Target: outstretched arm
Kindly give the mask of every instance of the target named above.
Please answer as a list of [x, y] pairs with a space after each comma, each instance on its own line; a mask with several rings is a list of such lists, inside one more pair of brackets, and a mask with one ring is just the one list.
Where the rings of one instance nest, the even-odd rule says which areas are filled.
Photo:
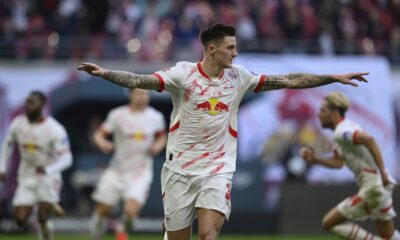
[[311, 88], [329, 84], [335, 82], [339, 82], [343, 84], [348, 84], [354, 86], [359, 86], [350, 80], [354, 79], [362, 82], [366, 82], [368, 81], [363, 77], [369, 73], [352, 73], [340, 75], [319, 75], [313, 74], [293, 73], [295, 74], [281, 75], [266, 75], [263, 86], [260, 90], [264, 91], [285, 88], [294, 89]]
[[329, 168], [342, 168], [344, 164], [344, 162], [340, 156], [339, 156], [335, 151], [333, 156], [329, 159], [325, 159], [319, 158], [315, 156], [313, 148], [307, 147], [303, 147], [300, 151], [300, 156], [306, 161], [312, 164], [317, 164], [322, 165]]
[[138, 88], [150, 90], [160, 90], [160, 83], [157, 77], [150, 75], [142, 75], [128, 72], [124, 71], [118, 71], [106, 69], [100, 67], [95, 64], [89, 63], [82, 63], [78, 68], [78, 70], [86, 71], [88, 73], [92, 75], [101, 77], [109, 81], [124, 87], [133, 88]]

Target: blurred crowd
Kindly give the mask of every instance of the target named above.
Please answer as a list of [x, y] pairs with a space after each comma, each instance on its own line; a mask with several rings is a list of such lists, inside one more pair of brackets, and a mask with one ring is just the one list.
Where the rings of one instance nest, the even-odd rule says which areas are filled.
[[394, 62], [400, 62], [400, 0], [215, 0], [48, 0], [12, 0], [0, 2], [0, 58], [108, 58], [114, 59], [137, 58], [141, 60], [158, 61], [170, 58], [182, 58], [194, 53], [201, 56], [201, 46], [197, 38], [200, 29], [206, 27], [211, 23], [219, 22], [236, 26], [240, 50], [245, 51], [276, 53], [339, 54], [353, 54], [384, 55]]

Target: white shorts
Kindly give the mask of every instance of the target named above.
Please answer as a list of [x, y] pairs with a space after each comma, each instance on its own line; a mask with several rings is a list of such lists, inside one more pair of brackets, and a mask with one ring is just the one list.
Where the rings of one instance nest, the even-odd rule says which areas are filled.
[[233, 173], [224, 173], [207, 176], [185, 176], [172, 171], [163, 166], [161, 177], [161, 182], [165, 219], [164, 218], [165, 226], [167, 231], [174, 231], [186, 228], [191, 225], [196, 216], [196, 208], [212, 209], [220, 212], [225, 215], [225, 217], [228, 221], [231, 210], [231, 202], [230, 195], [232, 184], [232, 179]]
[[337, 207], [340, 213], [348, 219], [353, 220], [359, 221], [368, 219], [375, 220], [381, 220], [386, 221], [392, 219], [397, 216], [392, 204], [392, 189], [387, 189], [379, 185], [367, 188], [361, 188], [357, 194], [353, 196], [347, 198], [340, 203], [339, 203]]
[[122, 174], [111, 168], [109, 168], [104, 172], [96, 189], [92, 195], [92, 198], [97, 202], [105, 204], [109, 206], [113, 206], [118, 203], [119, 199], [133, 199], [140, 203], [139, 204], [143, 205], [147, 199], [149, 194], [149, 190], [152, 182], [153, 176], [152, 168], [147, 169], [143, 170], [140, 175], [129, 173], [124, 173]]
[[60, 198], [60, 192], [62, 185], [62, 180], [60, 174], [54, 174], [56, 175], [46, 176], [46, 175], [21, 178], [18, 179], [18, 185], [12, 201], [13, 206], [32, 206], [40, 202], [55, 203], [59, 202]]

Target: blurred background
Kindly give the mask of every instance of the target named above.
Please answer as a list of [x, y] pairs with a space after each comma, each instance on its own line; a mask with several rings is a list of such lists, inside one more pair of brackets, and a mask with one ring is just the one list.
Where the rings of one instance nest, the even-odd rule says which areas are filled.
[[[357, 88], [336, 84], [308, 90], [282, 90], [246, 95], [239, 112], [239, 139], [237, 167], [232, 194], [233, 210], [230, 221], [223, 228], [224, 233], [301, 234], [322, 234], [320, 222], [325, 212], [356, 190], [352, 175], [347, 169], [330, 170], [305, 164], [298, 156], [299, 147], [306, 145], [314, 146], [318, 152], [325, 153], [332, 150], [331, 133], [321, 129], [316, 117], [319, 100], [330, 90], [340, 91], [348, 95], [352, 105], [347, 117], [358, 122], [378, 140], [388, 171], [400, 181], [400, 0], [223, 0], [219, 1], [187, 0], [0, 0], [0, 141], [4, 138], [11, 120], [22, 112], [25, 98], [30, 91], [38, 89], [46, 93], [50, 100], [46, 110], [65, 126], [68, 132], [74, 157], [74, 165], [63, 173], [64, 183], [60, 202], [67, 212], [67, 218], [56, 220], [56, 230], [67, 232], [85, 232], [93, 207], [90, 195], [110, 157], [100, 153], [91, 140], [91, 135], [112, 108], [127, 103], [128, 99], [122, 88], [75, 70], [81, 61], [95, 62], [102, 67], [149, 74], [164, 68], [174, 66], [177, 61], [200, 61], [203, 47], [198, 39], [199, 30], [217, 22], [236, 26], [239, 54], [235, 62], [257, 73], [284, 74], [292, 72], [322, 73], [370, 72], [368, 84], [362, 84]], [[149, 199], [134, 229], [143, 232], [158, 232], [163, 218], [159, 174], [165, 157], [164, 153], [155, 158], [155, 176]], [[18, 157], [12, 156], [10, 172], [12, 178], [0, 186], [0, 233], [16, 231], [11, 219], [11, 200], [16, 184], [15, 179]], [[151, 106], [163, 112], [167, 125], [172, 107], [170, 96], [166, 93], [152, 92]], [[399, 211], [399, 192], [395, 191], [395, 209]], [[400, 222], [396, 219], [396, 227], [400, 228]]]

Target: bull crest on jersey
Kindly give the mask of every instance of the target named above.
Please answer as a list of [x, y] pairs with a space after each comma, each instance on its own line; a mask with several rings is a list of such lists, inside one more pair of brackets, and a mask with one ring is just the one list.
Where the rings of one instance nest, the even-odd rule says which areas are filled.
[[196, 104], [196, 108], [195, 106], [194, 110], [202, 110], [206, 112], [211, 115], [216, 115], [223, 112], [228, 112], [229, 110], [229, 106], [224, 103], [220, 101], [216, 98], [210, 98], [206, 101], [201, 103]]

